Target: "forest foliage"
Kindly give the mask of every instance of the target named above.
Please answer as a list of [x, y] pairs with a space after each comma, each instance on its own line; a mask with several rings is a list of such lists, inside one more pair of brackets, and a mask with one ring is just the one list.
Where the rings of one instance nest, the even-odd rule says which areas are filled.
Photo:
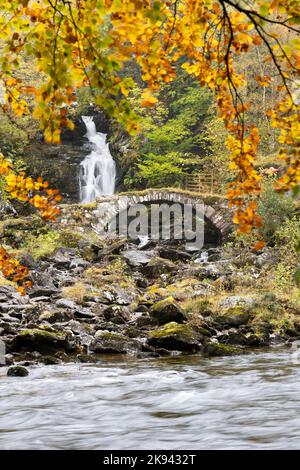
[[[189, 109], [180, 99], [202, 100], [198, 107], [205, 106], [205, 96], [213, 95], [218, 115], [224, 124], [228, 135], [226, 143], [233, 180], [228, 183], [227, 192], [229, 204], [235, 208], [234, 220], [243, 234], [259, 228], [262, 222], [257, 212], [257, 200], [261, 187], [261, 177], [255, 165], [259, 148], [260, 134], [259, 129], [273, 127], [280, 146], [278, 154], [285, 168], [275, 184], [278, 191], [299, 190], [300, 172], [300, 97], [299, 93], [300, 73], [300, 3], [294, 0], [255, 0], [251, 2], [231, 0], [89, 0], [14, 0], [7, 2], [0, 0], [0, 36], [1, 42], [0, 75], [5, 101], [1, 108], [5, 113], [12, 112], [20, 117], [30, 115], [39, 121], [47, 142], [59, 144], [62, 127], [73, 129], [74, 125], [68, 115], [68, 108], [76, 99], [74, 91], [84, 86], [90, 86], [96, 104], [102, 107], [131, 133], [139, 132], [138, 118], [129, 99], [136, 86], [134, 78], [123, 73], [127, 66], [133, 59], [139, 67], [142, 83], [139, 107], [154, 108], [142, 147], [143, 161], [138, 164], [139, 178], [147, 178], [149, 168], [159, 168], [167, 174], [171, 167], [178, 177], [186, 165], [193, 165], [194, 153], [200, 144], [192, 126], [200, 125], [200, 114], [187, 116]], [[35, 181], [15, 171], [5, 157], [1, 156], [0, 171], [10, 195], [21, 200], [28, 200], [47, 218], [53, 218], [58, 210], [56, 204], [59, 196], [41, 180]], [[193, 78], [184, 99], [178, 93], [169, 109], [170, 114], [164, 117], [164, 104], [159, 101], [160, 86], [166, 87], [167, 93], [177, 92], [170, 85], [178, 75], [178, 69], [182, 69]], [[262, 107], [267, 118], [258, 123], [253, 120], [256, 106], [252, 83], [256, 83], [254, 90], [263, 89]], [[40, 79], [32, 83], [22, 79], [20, 71], [24, 62], [30, 63]], [[240, 57], [257, 58], [257, 71], [241, 68]], [[151, 129], [151, 119], [161, 119], [161, 125]], [[6, 254], [2, 252], [2, 269], [8, 266]], [[195, 83], [209, 91], [197, 94]], [[152, 141], [159, 145], [153, 153]], [[171, 148], [175, 144], [179, 150], [174, 153]], [[192, 157], [187, 164], [186, 156]], [[154, 171], [155, 178], [160, 176]]]

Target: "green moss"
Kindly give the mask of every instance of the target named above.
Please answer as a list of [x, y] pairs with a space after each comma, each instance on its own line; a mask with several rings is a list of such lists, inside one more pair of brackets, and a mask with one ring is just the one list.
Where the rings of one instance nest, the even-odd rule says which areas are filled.
[[[196, 302], [197, 290], [199, 294], [199, 289], [203, 290], [203, 282], [198, 279], [192, 277], [176, 281], [175, 283], [170, 284], [165, 287], [162, 287], [157, 283], [150, 286], [146, 291], [143, 297], [146, 300], [151, 301], [155, 301], [161, 298], [172, 296], [175, 299], [179, 301], [184, 301], [182, 305], [185, 310], [189, 313], [194, 312], [193, 303]], [[188, 304], [190, 304], [190, 309], [188, 305]], [[200, 298], [203, 300], [203, 297]]]
[[177, 305], [173, 297], [171, 296], [168, 297], [160, 301], [155, 303], [151, 308], [151, 312], [159, 312], [166, 309], [167, 308], [171, 305]]
[[207, 343], [204, 350], [207, 355], [210, 356], [229, 356], [238, 354], [242, 354], [242, 350], [232, 346], [213, 342], [209, 342], [211, 343]]
[[44, 341], [64, 341], [66, 336], [62, 333], [55, 331], [49, 331], [41, 327], [41, 328], [26, 329], [19, 332], [18, 335], [19, 337], [24, 339], [28, 338], [29, 339], [34, 338], [35, 340]]
[[92, 202], [84, 204], [78, 204], [78, 207], [83, 209], [86, 210], [93, 210], [97, 208], [97, 202], [95, 201], [93, 202]]
[[82, 239], [82, 235], [71, 230], [65, 229], [67, 230], [60, 230], [59, 233], [59, 242], [63, 247], [72, 248], [78, 248], [78, 244], [81, 239]]
[[175, 322], [170, 322], [162, 327], [152, 331], [149, 334], [149, 338], [162, 338], [170, 336], [175, 336], [180, 335], [186, 338], [187, 339], [191, 340], [195, 339], [196, 334], [192, 327], [188, 324], [179, 324]]
[[60, 233], [52, 231], [48, 231], [47, 233], [39, 235], [38, 237], [32, 236], [28, 237], [25, 243], [21, 246], [21, 251], [26, 251], [35, 258], [39, 259], [44, 257], [51, 256], [60, 245], [61, 247], [60, 238]]
[[99, 339], [107, 341], [117, 341], [115, 342], [122, 341], [128, 341], [128, 338], [120, 334], [110, 332], [106, 331], [103, 331], [103, 333], [101, 333], [101, 335]]

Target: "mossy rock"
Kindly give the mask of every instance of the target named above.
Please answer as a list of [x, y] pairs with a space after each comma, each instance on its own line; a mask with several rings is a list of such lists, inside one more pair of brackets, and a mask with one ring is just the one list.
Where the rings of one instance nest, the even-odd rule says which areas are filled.
[[53, 323], [58, 322], [62, 322], [66, 321], [70, 319], [70, 315], [65, 311], [56, 311], [52, 312], [48, 311], [44, 311], [40, 316], [38, 321], [45, 322]]
[[218, 341], [223, 344], [236, 345], [242, 345], [244, 346], [248, 344], [247, 336], [239, 330], [229, 330], [228, 333], [218, 336]]
[[165, 274], [173, 272], [176, 270], [176, 266], [172, 261], [158, 257], [154, 257], [143, 269], [143, 271], [145, 275], [151, 277], [155, 277], [153, 278], [160, 276], [161, 274]]
[[76, 349], [76, 344], [73, 336], [71, 332], [57, 331], [51, 328], [48, 329], [40, 327], [41, 328], [25, 329], [20, 331], [14, 339], [11, 346], [11, 351], [18, 351], [22, 350], [37, 351], [41, 353], [50, 353], [61, 349], [71, 351]]
[[90, 346], [90, 350], [96, 353], [113, 354], [126, 354], [130, 350], [134, 349], [137, 345], [134, 341], [123, 335], [118, 333], [113, 333], [106, 330], [98, 330], [93, 341]]
[[251, 316], [250, 312], [243, 307], [239, 306], [235, 306], [230, 308], [226, 310], [220, 315], [214, 318], [215, 322], [218, 326], [222, 328], [227, 326], [230, 327], [238, 327], [243, 325], [247, 325], [250, 320], [252, 316]]
[[168, 350], [189, 351], [193, 352], [198, 351], [201, 347], [201, 342], [204, 337], [189, 324], [179, 324], [175, 322], [171, 322], [158, 329], [154, 330], [150, 332], [147, 341], [149, 345], [159, 348], [163, 348]]
[[[204, 283], [193, 277], [189, 277], [181, 280], [177, 280], [173, 283], [163, 287], [157, 284], [153, 285], [146, 290], [144, 297], [148, 299], [153, 301], [158, 300], [165, 297], [171, 296], [175, 299], [179, 301], [186, 301], [185, 310], [186, 312], [191, 313], [198, 310], [197, 303], [197, 296], [201, 296], [205, 293], [206, 287]], [[205, 302], [202, 297], [202, 302]]]
[[21, 366], [12, 366], [11, 368], [10, 366], [7, 372], [7, 376], [18, 377], [25, 377], [29, 375], [29, 372], [25, 367]]
[[213, 357], [214, 356], [230, 356], [240, 354], [243, 352], [241, 349], [234, 347], [230, 345], [217, 343], [218, 342], [207, 342], [204, 348], [204, 353], [209, 356]]
[[46, 223], [40, 217], [36, 216], [29, 216], [31, 217], [26, 217], [12, 218], [4, 220], [0, 225], [0, 233], [6, 234], [11, 233], [16, 230], [28, 231], [32, 232], [35, 229], [42, 227]]
[[169, 297], [156, 303], [152, 305], [149, 311], [151, 318], [161, 325], [172, 322], [182, 323], [187, 321], [188, 317], [182, 309], [180, 305], [175, 301], [173, 297]]
[[37, 235], [44, 230], [43, 225], [44, 227], [45, 223], [42, 219], [37, 216], [30, 216], [32, 217], [17, 218], [11, 219], [7, 219], [0, 223], [0, 238], [9, 246], [16, 248], [20, 248], [26, 239]]

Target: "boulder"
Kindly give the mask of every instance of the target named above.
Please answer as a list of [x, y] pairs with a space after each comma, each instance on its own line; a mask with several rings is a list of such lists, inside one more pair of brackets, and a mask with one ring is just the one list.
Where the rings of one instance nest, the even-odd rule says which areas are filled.
[[221, 343], [211, 341], [206, 344], [204, 348], [204, 353], [211, 357], [216, 356], [230, 356], [243, 353], [242, 352], [242, 350], [226, 344], [219, 344]]
[[75, 249], [69, 248], [63, 248], [61, 247], [56, 249], [52, 257], [51, 258], [55, 265], [59, 267], [63, 267], [67, 268], [69, 267], [73, 257], [77, 254]]
[[68, 313], [69, 312], [63, 311], [44, 311], [39, 317], [39, 321], [44, 322], [54, 323], [59, 322], [63, 322], [68, 320], [73, 316]]
[[101, 250], [99, 250], [98, 254], [97, 259], [112, 254], [117, 254], [121, 253], [119, 252], [124, 249], [127, 243], [127, 241], [126, 239], [122, 239], [114, 242], [107, 246], [106, 246]]
[[134, 348], [134, 342], [127, 337], [121, 334], [117, 333], [110, 332], [106, 330], [98, 330], [95, 335], [94, 339], [90, 345], [90, 350], [96, 353], [125, 354], [127, 353], [127, 351]]
[[251, 314], [247, 310], [242, 307], [236, 306], [238, 307], [233, 307], [226, 310], [220, 315], [214, 319], [216, 326], [222, 329], [224, 327], [238, 327], [242, 325], [246, 325], [251, 319]]
[[20, 331], [13, 340], [11, 346], [11, 351], [18, 351], [22, 350], [37, 351], [41, 353], [50, 353], [62, 349], [68, 351], [72, 351], [76, 350], [76, 340], [72, 332], [68, 330], [58, 331], [52, 328], [47, 329], [41, 327], [39, 328], [25, 329]]
[[40, 297], [41, 296], [46, 297], [50, 297], [60, 292], [61, 291], [53, 286], [38, 286], [33, 288], [29, 291], [29, 297], [32, 298]]
[[173, 297], [169, 297], [156, 303], [150, 308], [149, 312], [152, 319], [156, 321], [159, 325], [163, 325], [167, 323], [173, 322], [182, 323], [187, 320], [187, 316], [179, 304], [175, 301]]
[[127, 261], [130, 266], [135, 267], [144, 266], [148, 264], [151, 259], [155, 256], [155, 252], [151, 251], [144, 252], [137, 249], [129, 249], [131, 250], [124, 251], [122, 254], [123, 256]]
[[129, 319], [130, 321], [130, 312], [128, 308], [124, 306], [116, 305], [110, 305], [105, 308], [102, 312], [105, 319], [114, 323], [119, 324], [125, 324]]
[[11, 368], [10, 366], [7, 372], [7, 376], [20, 377], [24, 377], [29, 375], [29, 372], [25, 367], [21, 366], [12, 366]]
[[190, 351], [195, 352], [200, 350], [203, 337], [202, 335], [191, 327], [191, 325], [187, 324], [182, 325], [175, 322], [172, 322], [167, 324], [162, 327], [150, 332], [147, 341], [148, 344], [157, 348], [162, 348], [167, 350]]
[[159, 276], [162, 274], [173, 272], [176, 270], [176, 266], [172, 261], [158, 257], [155, 257], [145, 266], [143, 272], [144, 270], [145, 275], [150, 277], [154, 277], [154, 278]]
[[233, 330], [230, 330], [226, 333], [220, 336], [218, 336], [218, 341], [225, 344], [236, 345], [248, 345], [248, 340], [245, 334], [244, 334], [240, 331], [235, 329], [231, 329]]
[[255, 299], [253, 297], [249, 296], [241, 296], [235, 295], [237, 296], [230, 296], [226, 297], [220, 302], [219, 307], [222, 308], [228, 308], [240, 306], [240, 307], [245, 306], [251, 306], [255, 303]]
[[191, 254], [186, 252], [186, 251], [179, 250], [165, 246], [159, 249], [159, 254], [161, 258], [165, 258], [174, 261], [182, 260], [185, 261], [191, 260], [192, 256]]

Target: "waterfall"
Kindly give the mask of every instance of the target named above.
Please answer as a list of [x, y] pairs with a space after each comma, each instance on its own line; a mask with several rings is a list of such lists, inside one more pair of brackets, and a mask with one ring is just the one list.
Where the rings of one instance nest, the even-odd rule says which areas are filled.
[[92, 116], [81, 116], [87, 130], [86, 136], [93, 145], [94, 147], [91, 153], [87, 155], [80, 165], [80, 203], [88, 203], [92, 201], [97, 197], [103, 195], [109, 195], [114, 194], [116, 173], [115, 163], [111, 155], [108, 144], [106, 141], [106, 134], [100, 133], [96, 131], [96, 126]]

